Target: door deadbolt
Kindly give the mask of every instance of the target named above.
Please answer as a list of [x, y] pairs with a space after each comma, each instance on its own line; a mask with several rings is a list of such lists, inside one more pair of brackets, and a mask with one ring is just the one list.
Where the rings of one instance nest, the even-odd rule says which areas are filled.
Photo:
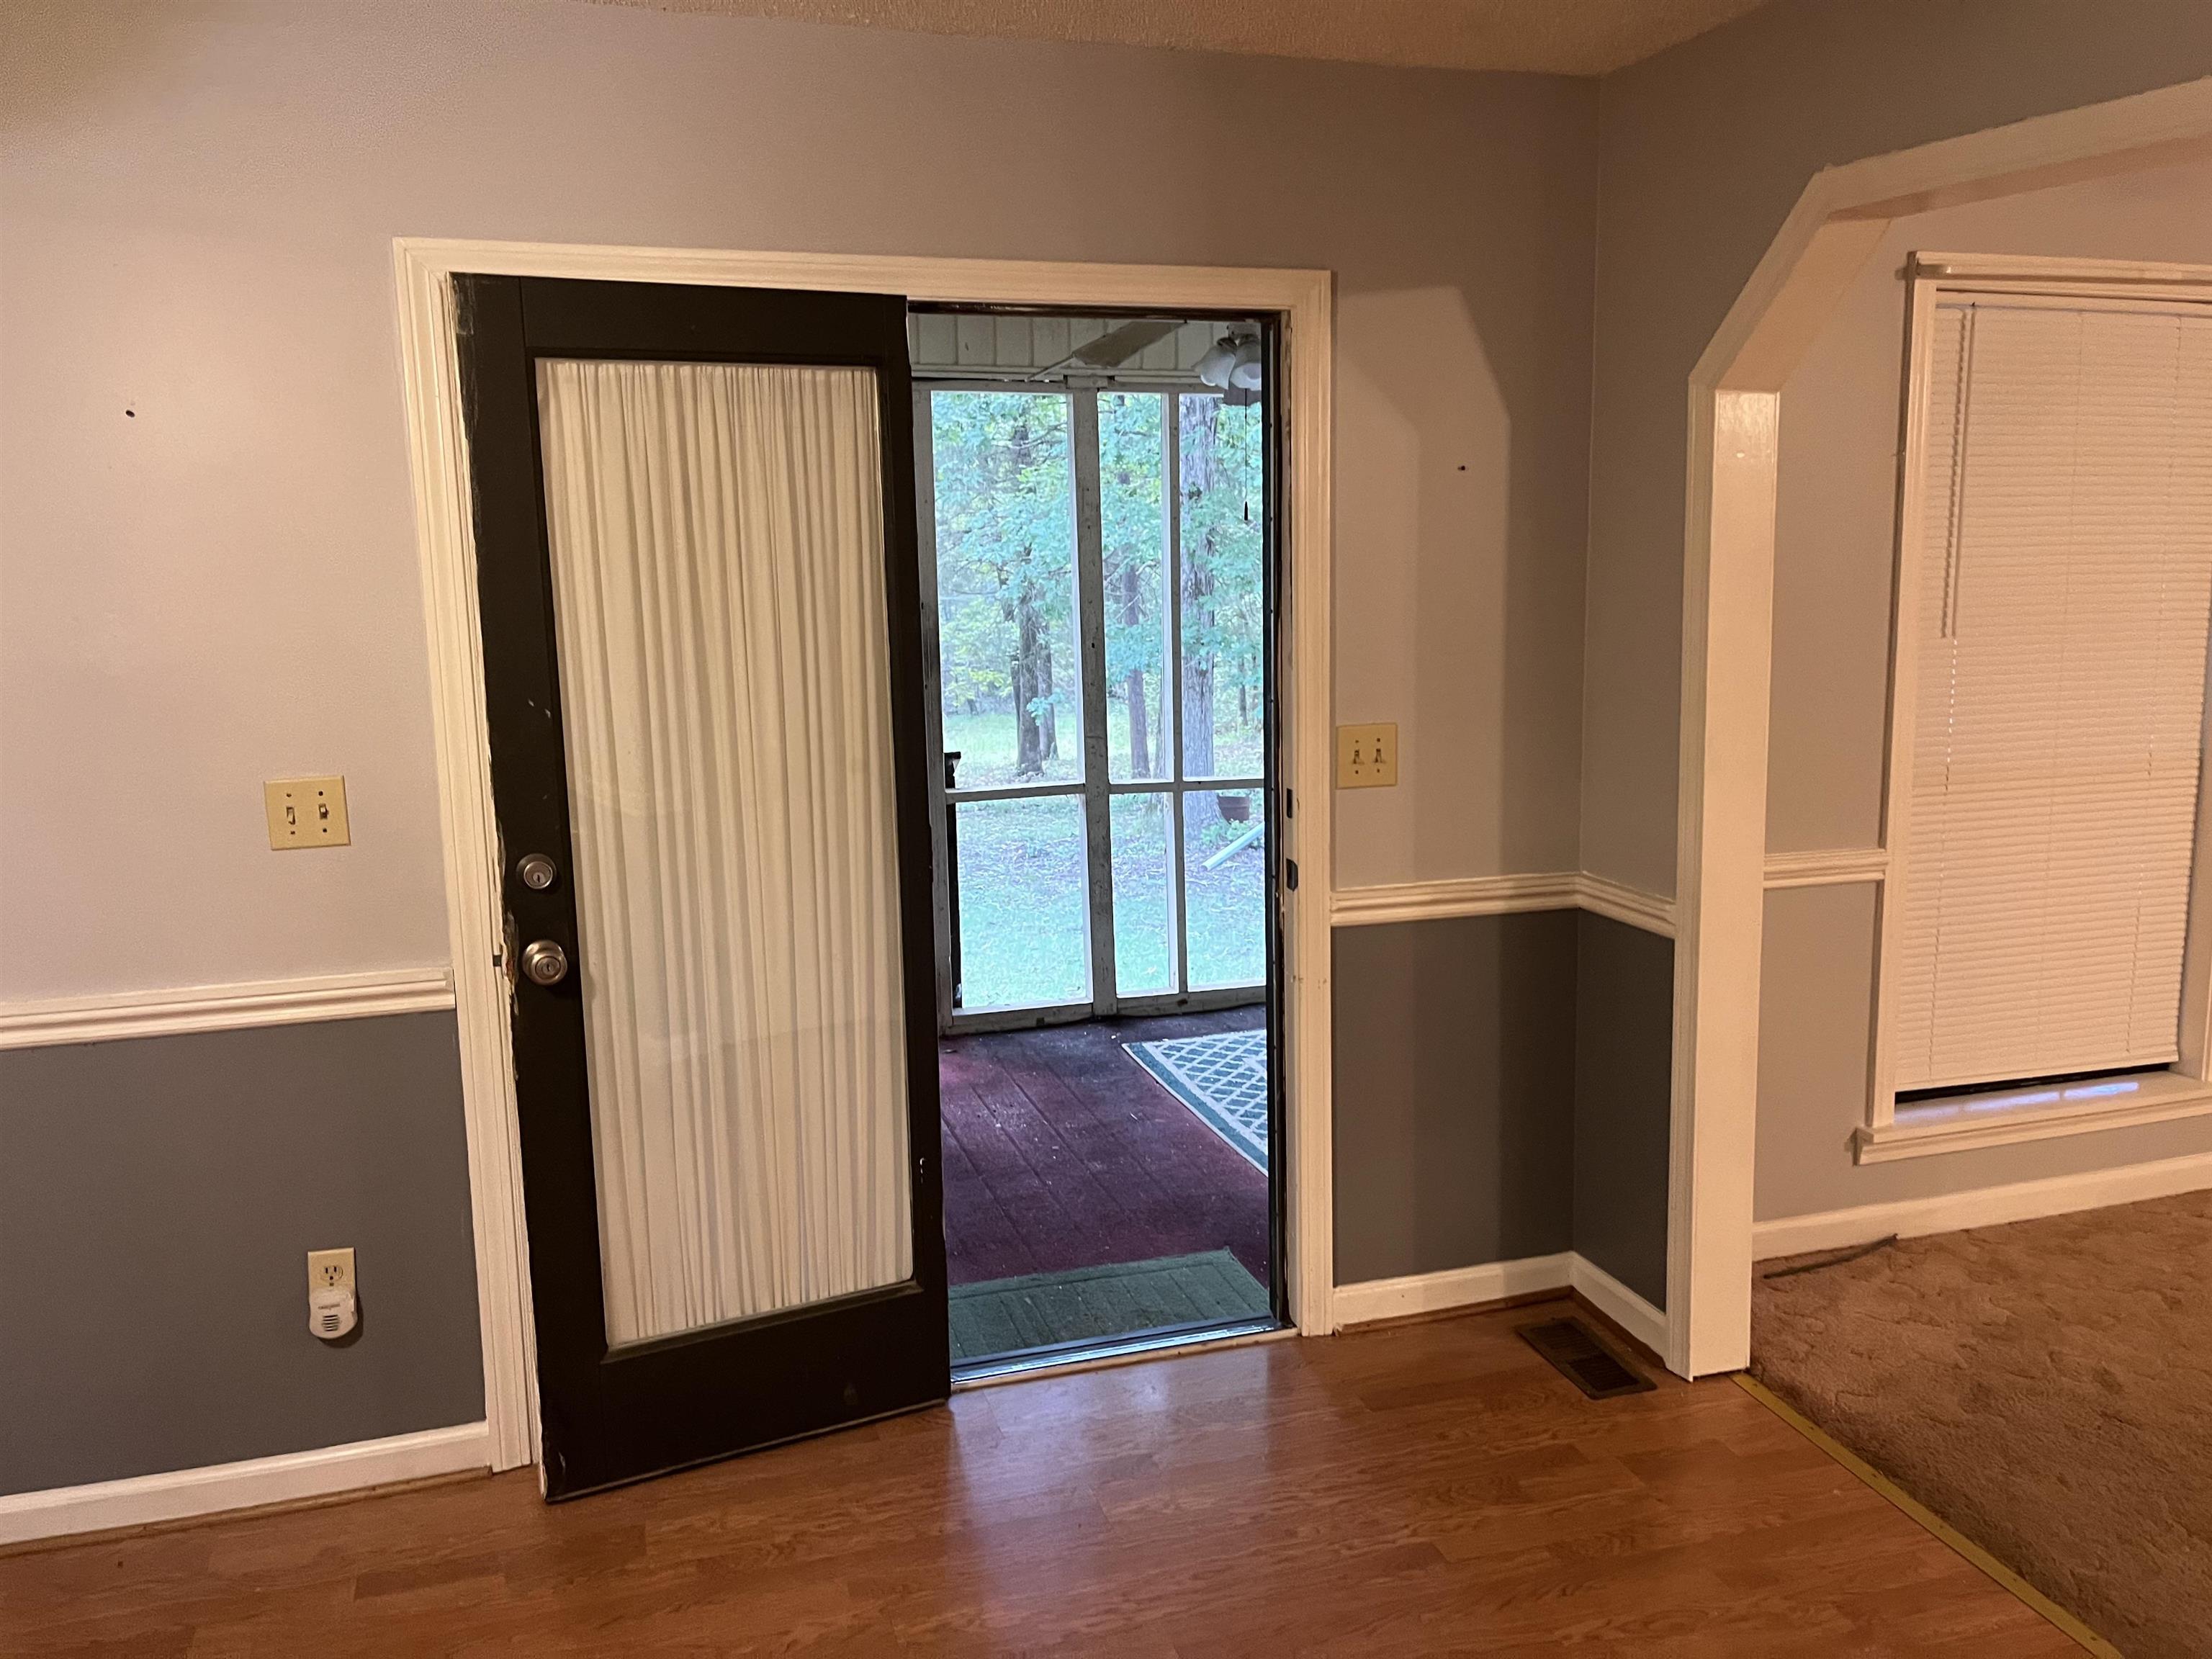
[[523, 972], [532, 982], [542, 987], [552, 987], [565, 979], [568, 971], [568, 959], [563, 948], [557, 943], [549, 940], [537, 940], [528, 945], [522, 953]]
[[533, 891], [543, 891], [551, 887], [556, 873], [556, 866], [550, 856], [542, 853], [532, 853], [520, 859], [516, 871], [524, 885]]

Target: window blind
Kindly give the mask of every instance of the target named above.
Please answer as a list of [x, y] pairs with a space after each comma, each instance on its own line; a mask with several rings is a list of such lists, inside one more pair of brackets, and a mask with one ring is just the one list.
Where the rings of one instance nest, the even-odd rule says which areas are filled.
[[1935, 309], [1917, 592], [1916, 696], [1903, 855], [1893, 1042], [1898, 1089], [1942, 1087], [2172, 1061], [2175, 1057], [2205, 708], [2208, 617], [2212, 615], [2212, 320], [2179, 306], [2078, 308], [1986, 299], [1942, 302]]

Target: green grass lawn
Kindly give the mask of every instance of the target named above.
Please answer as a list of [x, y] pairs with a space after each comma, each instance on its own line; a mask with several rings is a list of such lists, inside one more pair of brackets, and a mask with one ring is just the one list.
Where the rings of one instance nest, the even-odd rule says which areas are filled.
[[1043, 799], [968, 803], [957, 807], [962, 1002], [966, 1009], [1052, 1005], [1086, 1000], [1090, 997], [1085, 860], [1081, 801], [1073, 796]]
[[[947, 714], [943, 717], [944, 749], [960, 753], [955, 787], [968, 789], [1001, 787], [1024, 782], [1080, 781], [1081, 743], [1077, 715], [1064, 714], [1058, 727], [1059, 753], [1037, 777], [1025, 779], [1016, 776], [1017, 738], [1012, 713]], [[1216, 730], [1213, 777], [1252, 777], [1261, 775], [1263, 732], [1258, 722], [1242, 726], [1232, 721]], [[1109, 776], [1115, 782], [1141, 781], [1132, 775], [1127, 705], [1109, 699], [1108, 722]], [[1152, 777], [1163, 772], [1162, 757], [1152, 755]]]
[[967, 789], [993, 788], [1033, 782], [1076, 782], [1082, 778], [1082, 753], [1079, 726], [1073, 715], [1066, 717], [1059, 726], [1059, 752], [1037, 775], [1026, 778], [1017, 776], [1016, 760], [1018, 751], [1015, 718], [1011, 711], [969, 714], [946, 714], [944, 720], [944, 749], [961, 754], [956, 775], [956, 787]]
[[[969, 803], [957, 809], [963, 1007], [970, 1010], [1079, 1002], [1090, 998], [1087, 872], [1080, 802], [1068, 796], [1040, 800]], [[1260, 982], [1265, 976], [1266, 866], [1263, 843], [1257, 839], [1209, 872], [1204, 863], [1245, 832], [1260, 807], [1258, 791], [1227, 794], [1248, 803], [1243, 821], [1224, 819], [1212, 792], [1186, 796], [1186, 895], [1189, 910], [1189, 973], [1193, 989]], [[1163, 994], [1175, 989], [1167, 796], [1117, 796], [1112, 808], [1116, 975], [1123, 995]]]

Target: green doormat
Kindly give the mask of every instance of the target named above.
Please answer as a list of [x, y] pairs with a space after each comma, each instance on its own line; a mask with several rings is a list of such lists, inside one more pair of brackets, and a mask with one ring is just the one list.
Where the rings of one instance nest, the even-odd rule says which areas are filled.
[[1262, 1318], [1270, 1313], [1267, 1292], [1229, 1250], [988, 1281], [952, 1287], [950, 1291], [951, 1356], [956, 1364], [1068, 1342], [1105, 1340], [1164, 1327]]

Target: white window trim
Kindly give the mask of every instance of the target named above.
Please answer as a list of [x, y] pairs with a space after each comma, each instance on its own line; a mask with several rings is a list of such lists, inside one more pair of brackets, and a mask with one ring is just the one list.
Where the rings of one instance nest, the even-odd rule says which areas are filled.
[[[1989, 1103], [1989, 1091], [1963, 1091], [1925, 1103], [1932, 1108], [1960, 1102], [1959, 1115], [1914, 1114], [1914, 1121], [1897, 1121], [1893, 1033], [1901, 927], [1893, 925], [1892, 874], [1907, 870], [1911, 779], [1917, 661], [1916, 593], [1923, 561], [1921, 498], [1930, 433], [1926, 416], [1936, 307], [1945, 295], [1994, 295], [2069, 308], [2128, 309], [2145, 302], [2212, 305], [2212, 265], [1929, 252], [1914, 252], [1907, 267], [1908, 355], [1896, 525], [1889, 657], [1888, 732], [1876, 922], [1874, 1033], [1866, 1121], [1853, 1134], [1854, 1159], [1862, 1164], [1959, 1151], [2212, 1113], [2212, 859], [2199, 857], [2192, 868], [2179, 1060], [2134, 1097], [2021, 1105], [1969, 1119], [1966, 1102]], [[2212, 789], [2200, 786], [2197, 836], [2199, 848], [2212, 848]]]

